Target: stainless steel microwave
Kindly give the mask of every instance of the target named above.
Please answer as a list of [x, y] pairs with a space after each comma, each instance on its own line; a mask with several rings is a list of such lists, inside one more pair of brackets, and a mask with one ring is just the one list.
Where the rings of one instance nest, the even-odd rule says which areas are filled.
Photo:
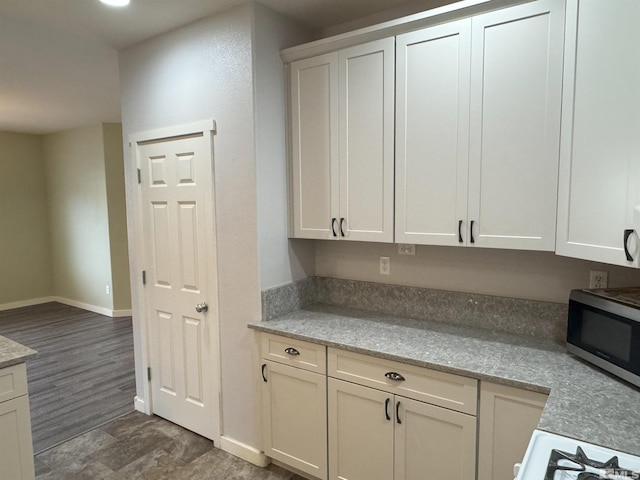
[[570, 293], [567, 335], [567, 351], [635, 385], [640, 387], [640, 288], [620, 288], [618, 289], [574, 290]]

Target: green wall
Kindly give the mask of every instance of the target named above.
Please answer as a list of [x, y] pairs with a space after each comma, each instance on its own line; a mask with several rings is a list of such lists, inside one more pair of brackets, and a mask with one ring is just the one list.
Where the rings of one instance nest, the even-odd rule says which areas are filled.
[[6, 132], [0, 132], [0, 309], [51, 297], [97, 308], [104, 313], [129, 310], [131, 306], [128, 263], [122, 132], [120, 124], [101, 124], [41, 136]]
[[52, 274], [47, 217], [46, 190], [43, 163], [42, 136], [4, 132], [0, 132], [0, 305], [52, 296]]
[[112, 296], [106, 293], [106, 287], [112, 284], [109, 245], [109, 233], [102, 124], [50, 134], [44, 137], [44, 148], [48, 211], [53, 271], [53, 283], [55, 296], [111, 310], [113, 305]]
[[106, 186], [108, 210], [109, 234], [113, 291], [113, 310], [131, 310], [131, 294], [130, 285], [126, 212], [125, 183], [124, 170], [122, 125], [118, 124], [103, 124], [103, 139], [106, 177]]

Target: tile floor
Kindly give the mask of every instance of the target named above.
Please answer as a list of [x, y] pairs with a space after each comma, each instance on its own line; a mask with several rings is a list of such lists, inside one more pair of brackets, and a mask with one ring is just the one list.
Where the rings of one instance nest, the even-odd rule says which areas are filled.
[[303, 478], [273, 465], [266, 468], [257, 467], [214, 447], [212, 442], [156, 416], [148, 416], [138, 412], [133, 412], [41, 453], [35, 456], [36, 480], [143, 480], [239, 480], [243, 479], [260, 480], [304, 480]]

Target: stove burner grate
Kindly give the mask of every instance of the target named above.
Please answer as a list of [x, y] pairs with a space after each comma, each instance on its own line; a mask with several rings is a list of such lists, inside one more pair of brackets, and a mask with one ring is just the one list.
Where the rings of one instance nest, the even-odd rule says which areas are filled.
[[[543, 480], [554, 480], [555, 473], [559, 471], [570, 472], [579, 472], [575, 478], [578, 480], [586, 480], [613, 479], [617, 480], [628, 479], [640, 479], [640, 473], [620, 468], [618, 456], [614, 456], [605, 462], [601, 462], [588, 458], [582, 448], [578, 446], [575, 454], [570, 453], [555, 449], [552, 450], [550, 456], [546, 474]], [[587, 471], [588, 466], [591, 470]]]

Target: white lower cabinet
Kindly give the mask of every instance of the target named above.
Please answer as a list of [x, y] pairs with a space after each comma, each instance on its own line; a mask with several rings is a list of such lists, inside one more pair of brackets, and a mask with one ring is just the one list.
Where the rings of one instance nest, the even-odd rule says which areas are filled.
[[328, 378], [329, 438], [329, 478], [349, 480], [365, 479], [370, 480], [389, 480], [393, 478], [394, 440], [394, 431], [392, 395], [381, 391], [339, 380]]
[[475, 480], [476, 440], [476, 417], [417, 401], [396, 396], [395, 451], [395, 480], [422, 480], [426, 478], [458, 480]]
[[35, 478], [31, 429], [26, 377], [26, 368], [24, 363], [0, 369], [0, 478], [15, 480], [31, 480]]
[[511, 480], [513, 476], [513, 465], [522, 461], [532, 434], [538, 423], [547, 398], [546, 394], [491, 383], [482, 381], [481, 385], [480, 402], [478, 480]]
[[[326, 355], [326, 347], [269, 335], [262, 335], [262, 354], [264, 361], [262, 365], [263, 387], [263, 447], [266, 455], [302, 473], [310, 475], [314, 478], [326, 480], [327, 476], [327, 399], [325, 363]], [[265, 358], [278, 358], [282, 354], [280, 363]], [[310, 369], [318, 370], [322, 373], [316, 373]], [[305, 368], [298, 367], [305, 364]]]
[[[446, 478], [452, 480], [474, 480], [476, 472], [476, 380], [339, 350], [328, 349], [328, 376], [329, 480], [421, 480], [425, 478]], [[397, 392], [423, 399], [427, 398], [474, 413], [469, 414], [406, 397]], [[332, 377], [355, 379], [356, 383]]]
[[329, 378], [328, 384], [329, 430], [329, 478], [335, 480], [421, 480], [425, 478], [445, 478], [453, 480], [473, 480], [475, 476], [476, 417], [340, 380]]
[[449, 480], [512, 480], [514, 463], [521, 462], [533, 431], [537, 426], [547, 398], [545, 394], [488, 382], [362, 354], [268, 334], [262, 334], [263, 415], [263, 444], [265, 454], [309, 478], [327, 480], [418, 480], [442, 478]]

